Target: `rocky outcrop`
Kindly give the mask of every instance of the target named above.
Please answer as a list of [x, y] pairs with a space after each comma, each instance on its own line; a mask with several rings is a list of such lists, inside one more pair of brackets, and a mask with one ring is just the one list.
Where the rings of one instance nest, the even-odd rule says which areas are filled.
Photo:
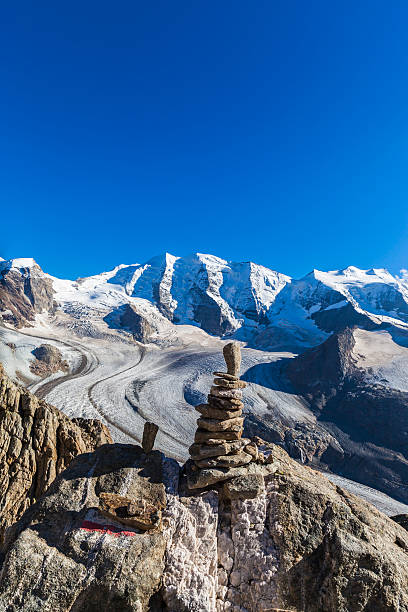
[[121, 326], [130, 330], [135, 340], [142, 342], [147, 342], [154, 331], [155, 331], [147, 320], [139, 313], [136, 310], [131, 304], [126, 304], [123, 308], [120, 318]]
[[56, 479], [42, 499], [30, 508], [19, 522], [7, 531], [5, 545], [6, 554], [0, 577], [0, 610], [32, 612], [45, 610], [87, 612], [108, 610], [112, 612], [139, 612], [160, 610], [160, 585], [165, 566], [166, 541], [160, 525], [141, 530], [118, 514], [119, 507], [111, 500], [132, 500], [161, 510], [167, 501], [163, 482], [167, 482], [165, 465], [174, 463], [156, 451], [146, 455], [139, 446], [127, 445], [108, 445], [97, 449], [95, 453], [82, 454]]
[[133, 339], [139, 342], [146, 343], [152, 341], [152, 337], [155, 336], [160, 328], [160, 319], [158, 322], [157, 318], [164, 318], [158, 313], [149, 313], [150, 316], [146, 316], [147, 314], [141, 307], [128, 303], [116, 308], [103, 318], [111, 329], [120, 329], [124, 330], [132, 335]]
[[[272, 472], [270, 465], [257, 466], [258, 473], [228, 482], [237, 495], [225, 495], [224, 484], [199, 492], [189, 491], [183, 469], [157, 451], [145, 454], [140, 447], [128, 445], [109, 445], [75, 458], [66, 471], [59, 475], [46, 493], [6, 534], [0, 582], [0, 609], [12, 612], [122, 611], [215, 612], [237, 611], [256, 612], [278, 608], [299, 612], [408, 611], [408, 534], [403, 527], [379, 512], [372, 506], [328, 481], [323, 475], [295, 462], [279, 447], [264, 443], [264, 451], [273, 455], [280, 468]], [[105, 500], [142, 499], [158, 508], [165, 504], [161, 524], [143, 525], [141, 530], [104, 510]], [[242, 499], [238, 492], [242, 486], [254, 494]]]
[[[406, 438], [406, 423], [408, 408], [408, 393], [390, 388], [372, 380], [357, 362], [355, 347], [357, 328], [348, 328], [332, 336], [316, 348], [307, 351], [288, 362], [286, 373], [296, 391], [304, 396], [317, 416], [317, 428], [325, 430], [333, 441], [325, 449], [323, 444], [310, 458], [310, 453], [306, 454], [308, 462], [319, 463], [344, 476], [385, 492], [389, 495], [404, 502], [408, 502], [408, 458]], [[291, 439], [286, 447], [294, 457], [298, 457], [298, 449], [302, 454], [302, 449], [298, 443], [302, 441], [293, 428], [284, 435]], [[313, 437], [308, 430], [306, 436], [308, 445], [312, 447]]]
[[38, 265], [32, 260], [10, 260], [10, 262], [3, 262], [0, 266], [0, 319], [17, 327], [22, 327], [33, 321], [36, 313], [47, 312], [53, 312], [57, 305], [54, 299], [54, 293], [51, 279], [46, 276]]
[[355, 343], [352, 328], [347, 328], [338, 333], [334, 334], [316, 348], [310, 349], [293, 359], [289, 361], [286, 371], [289, 378], [297, 390], [303, 394], [311, 404], [312, 409], [319, 411], [325, 406], [327, 402], [339, 392], [349, 377], [359, 374], [352, 353]]
[[44, 377], [59, 371], [68, 372], [69, 366], [66, 360], [63, 360], [61, 352], [57, 347], [49, 344], [43, 344], [31, 351], [36, 359], [30, 365], [30, 370], [35, 374], [39, 376]]
[[5, 374], [0, 363], [0, 536], [6, 527], [16, 521], [30, 505], [42, 495], [60, 472], [64, 470], [75, 456], [82, 453], [92, 451], [98, 446], [112, 441], [108, 430], [103, 424], [95, 420], [75, 419], [71, 420], [58, 410], [30, 393], [27, 389], [16, 384]]

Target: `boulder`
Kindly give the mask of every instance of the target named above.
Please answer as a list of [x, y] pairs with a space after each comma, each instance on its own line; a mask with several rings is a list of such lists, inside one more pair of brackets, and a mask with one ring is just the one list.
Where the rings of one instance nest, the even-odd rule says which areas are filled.
[[143, 435], [142, 442], [142, 447], [145, 453], [149, 453], [153, 448], [154, 444], [159, 428], [155, 423], [147, 422], [144, 425]]
[[145, 497], [133, 497], [120, 495], [113, 493], [101, 493], [99, 496], [99, 510], [102, 515], [115, 520], [123, 524], [132, 526], [142, 530], [147, 530], [160, 527], [161, 522], [162, 510], [165, 506], [166, 502], [165, 492], [163, 484], [161, 499], [157, 500], [157, 494], [153, 500]]
[[239, 379], [239, 377], [223, 372], [219, 371], [216, 371], [212, 373], [214, 376], [225, 379], [231, 381], [238, 381]]
[[253, 458], [255, 460], [257, 460], [259, 455], [259, 451], [257, 445], [253, 442], [251, 442], [247, 445], [246, 445], [244, 449], [246, 453], [250, 454]]
[[214, 384], [223, 388], [228, 389], [242, 389], [246, 387], [247, 386], [246, 382], [239, 380], [233, 381], [229, 381], [223, 378], [215, 378], [214, 380]]
[[220, 482], [233, 478], [237, 476], [246, 474], [246, 467], [220, 468], [206, 468], [193, 471], [192, 466], [186, 465], [188, 487], [191, 489], [202, 489]]
[[233, 398], [225, 399], [211, 395], [208, 395], [208, 401], [209, 405], [219, 409], [225, 409], [229, 410], [238, 409], [242, 409], [244, 405], [240, 399]]
[[241, 400], [242, 396], [242, 391], [239, 389], [225, 389], [221, 387], [215, 385], [210, 388], [210, 395], [218, 398], [225, 399], [230, 399]]
[[217, 440], [215, 445], [201, 444], [194, 443], [189, 449], [190, 454], [193, 460], [199, 460], [211, 457], [225, 455], [232, 453], [239, 452], [250, 440], [241, 438], [242, 439], [232, 442], [224, 442]]

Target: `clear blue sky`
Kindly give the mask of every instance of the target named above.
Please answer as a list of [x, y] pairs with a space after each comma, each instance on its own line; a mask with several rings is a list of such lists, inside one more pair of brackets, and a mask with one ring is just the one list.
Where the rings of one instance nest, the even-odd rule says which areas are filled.
[[112, 1], [22, 2], [3, 3], [0, 31], [1, 131], [0, 161], [1, 257], [33, 256], [48, 273], [71, 278], [96, 273], [120, 263], [141, 262], [165, 250], [181, 256], [198, 250], [238, 261], [252, 260], [297, 277], [314, 268], [328, 269], [348, 266], [387, 267], [394, 272], [408, 265], [408, 5], [407, 1], [345, 0], [255, 0]]

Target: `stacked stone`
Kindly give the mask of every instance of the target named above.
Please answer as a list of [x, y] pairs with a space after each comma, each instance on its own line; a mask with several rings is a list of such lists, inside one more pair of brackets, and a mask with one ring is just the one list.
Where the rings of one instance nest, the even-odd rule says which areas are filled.
[[199, 405], [195, 408], [201, 415], [197, 421], [198, 428], [195, 435], [195, 442], [189, 449], [191, 457], [196, 466], [201, 469], [216, 468], [229, 468], [242, 466], [248, 464], [252, 459], [252, 455], [243, 450], [250, 440], [242, 440], [244, 416], [242, 417], [243, 404], [242, 399], [242, 389], [246, 386], [245, 382], [239, 380], [241, 360], [241, 354], [239, 345], [235, 343], [230, 343], [224, 346], [223, 352], [227, 367], [227, 372], [214, 372], [215, 378], [208, 397], [208, 403]]

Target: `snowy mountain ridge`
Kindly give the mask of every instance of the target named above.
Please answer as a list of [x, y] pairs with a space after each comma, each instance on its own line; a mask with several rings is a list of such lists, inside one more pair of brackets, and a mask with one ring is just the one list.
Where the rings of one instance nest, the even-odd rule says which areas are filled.
[[212, 255], [197, 253], [183, 258], [166, 253], [154, 257], [142, 264], [122, 264], [107, 272], [74, 281], [56, 278], [44, 273], [31, 257], [0, 261], [0, 278], [4, 288], [11, 272], [14, 290], [20, 274], [22, 286], [30, 276], [43, 277], [52, 287], [57, 309], [80, 318], [80, 312], [99, 312], [104, 316], [128, 303], [145, 318], [155, 320], [156, 327], [168, 323], [198, 326], [211, 335], [222, 337], [234, 337], [256, 346], [278, 350], [292, 350], [312, 346], [322, 341], [331, 333], [348, 326], [358, 325], [367, 329], [391, 326], [404, 335], [408, 328], [408, 273], [403, 270], [400, 276], [394, 276], [385, 269], [362, 270], [353, 266], [341, 270], [327, 271], [314, 270], [299, 280], [252, 262], [230, 262]]

